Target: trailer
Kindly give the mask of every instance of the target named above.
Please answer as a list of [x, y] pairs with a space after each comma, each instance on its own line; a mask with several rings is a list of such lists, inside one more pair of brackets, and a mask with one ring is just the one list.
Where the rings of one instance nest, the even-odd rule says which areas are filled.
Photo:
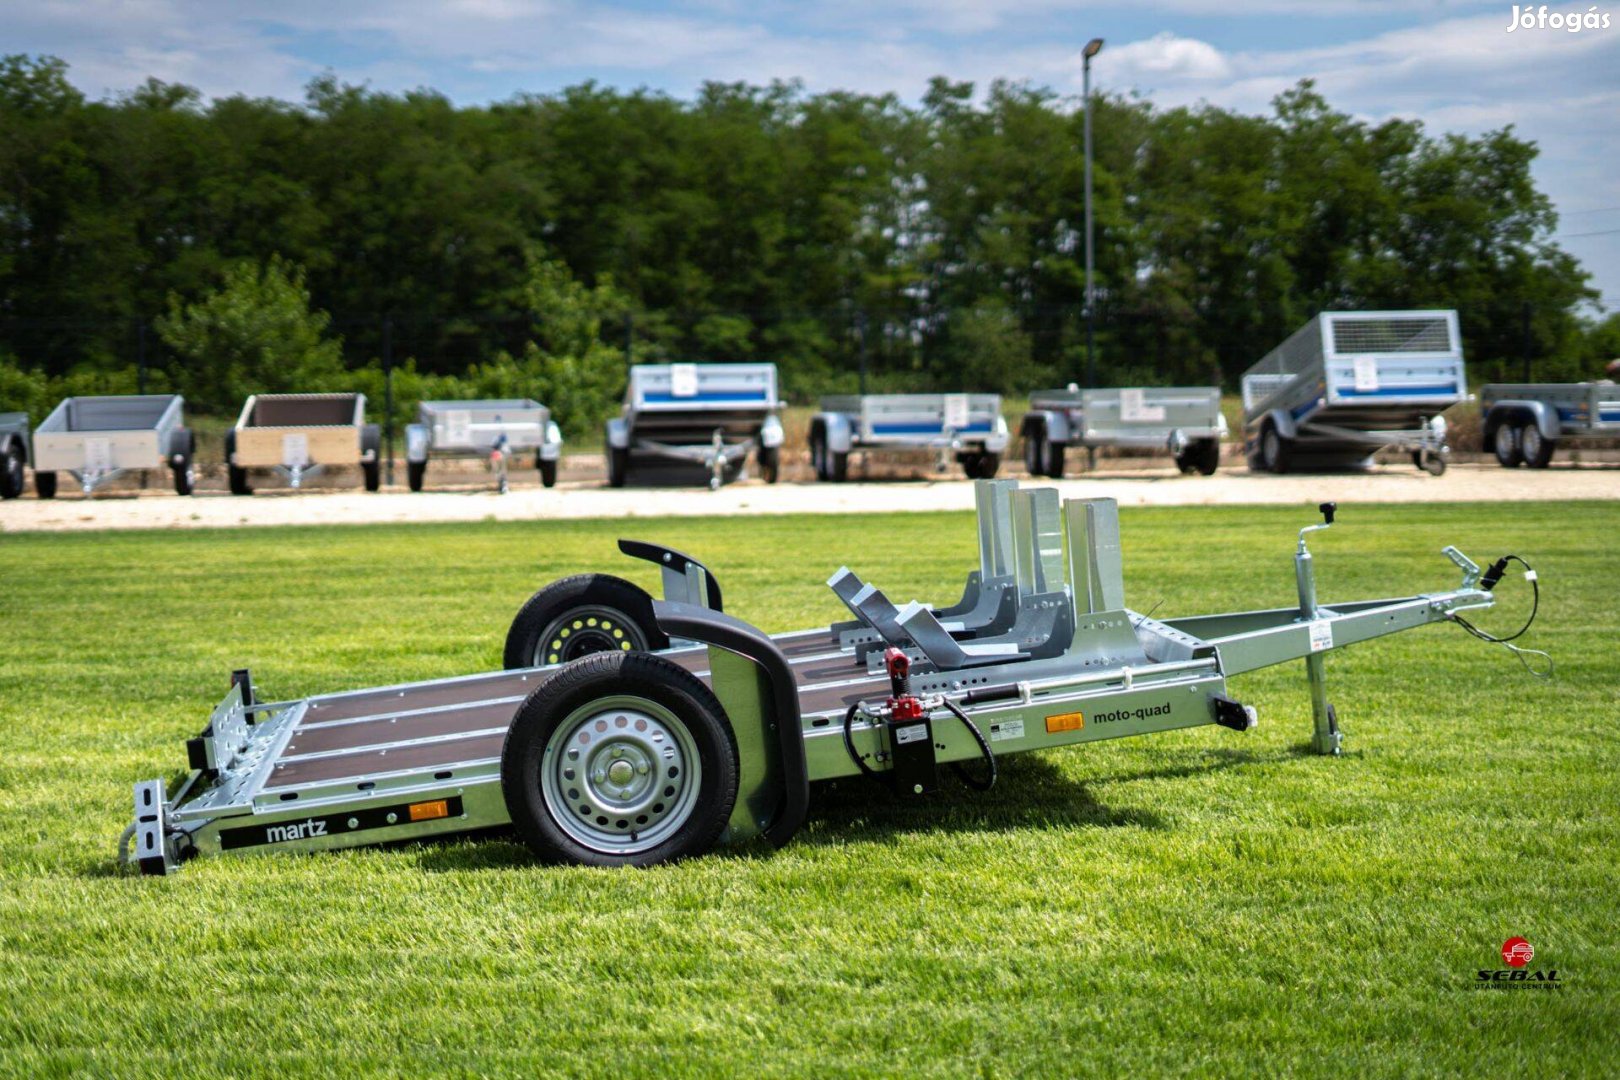
[[740, 475], [750, 451], [754, 452], [761, 476], [768, 484], [778, 481], [783, 431], [778, 414], [777, 371], [775, 364], [676, 364], [632, 365], [622, 414], [607, 421], [605, 432], [609, 485], [622, 488], [634, 469], [665, 461], [698, 465], [708, 472], [711, 491]]
[[1327, 312], [1318, 315], [1242, 375], [1242, 388], [1247, 456], [1251, 470], [1279, 473], [1305, 468], [1367, 467], [1376, 451], [1390, 447], [1409, 454], [1416, 466], [1436, 476], [1444, 472], [1449, 454], [1443, 411], [1468, 397], [1463, 356], [1455, 310]]
[[546, 407], [530, 399], [427, 401], [419, 403], [418, 422], [406, 427], [407, 476], [411, 492], [422, 491], [429, 456], [483, 457], [497, 475], [498, 490], [504, 495], [509, 489], [508, 462], [516, 453], [532, 451], [543, 487], [550, 488], [555, 485], [562, 444], [561, 433]]
[[59, 471], [74, 476], [86, 497], [99, 487], [131, 472], [146, 473], [168, 467], [176, 494], [192, 495], [195, 482], [195, 436], [183, 423], [184, 400], [178, 395], [130, 395], [64, 398], [32, 434], [32, 451], [36, 493], [45, 500], [57, 494]]
[[160, 778], [134, 786], [135, 816], [120, 842], [120, 861], [154, 875], [170, 872], [188, 858], [226, 853], [308, 852], [446, 835], [508, 824], [542, 859], [606, 866], [659, 864], [755, 837], [785, 845], [807, 817], [810, 783], [865, 774], [907, 799], [936, 789], [941, 765], [952, 764], [973, 786], [989, 786], [1001, 756], [1204, 725], [1244, 732], [1256, 724], [1256, 711], [1231, 695], [1228, 679], [1259, 668], [1303, 658], [1312, 699], [1314, 751], [1337, 755], [1345, 736], [1326, 694], [1323, 659], [1329, 651], [1489, 607], [1506, 558], [1484, 572], [1453, 547], [1444, 551], [1464, 575], [1456, 588], [1384, 599], [1319, 604], [1306, 535], [1333, 524], [1333, 504], [1323, 504], [1325, 522], [1301, 528], [1292, 564], [1299, 604], [1272, 610], [1160, 619], [1125, 606], [1116, 503], [1107, 499], [1059, 501], [1056, 491], [1000, 489], [1011, 514], [980, 518], [981, 565], [958, 606], [897, 605], [845, 566], [827, 582], [854, 620], [773, 637], [724, 612], [720, 586], [710, 569], [674, 549], [621, 540], [621, 549], [663, 568], [664, 601], [610, 575], [586, 574], [556, 582], [531, 597], [509, 629], [505, 671], [290, 700], [260, 701], [251, 674], [240, 670], [200, 735], [188, 742], [189, 776], [171, 793]]
[[1074, 446], [1092, 449], [1114, 447], [1165, 451], [1171, 454], [1180, 472], [1211, 475], [1218, 469], [1221, 443], [1228, 433], [1219, 387], [1147, 387], [1082, 390], [1072, 383], [1066, 389], [1034, 392], [1021, 427], [1026, 468], [1032, 476], [1063, 477], [1067, 448]]
[[840, 482], [847, 480], [849, 459], [853, 453], [877, 451], [921, 451], [935, 454], [939, 471], [944, 473], [952, 456], [971, 479], [990, 479], [996, 475], [1009, 438], [999, 395], [989, 394], [921, 394], [839, 395], [823, 397], [810, 425], [809, 440], [812, 462], [818, 480]]
[[269, 470], [282, 475], [293, 489], [299, 489], [303, 481], [329, 468], [360, 466], [366, 491], [378, 492], [381, 478], [381, 431], [378, 425], [365, 423], [366, 396], [359, 393], [313, 393], [305, 394], [259, 394], [248, 397], [233, 428], [224, 435], [229, 488], [233, 495], [251, 495], [250, 470]]
[[1613, 382], [1587, 382], [1570, 384], [1488, 384], [1480, 390], [1484, 449], [1494, 453], [1502, 467], [1514, 468], [1521, 464], [1534, 468], [1547, 468], [1560, 442], [1620, 438], [1620, 385]]
[[31, 460], [29, 415], [22, 412], [0, 413], [0, 499], [14, 499], [22, 494], [26, 485], [26, 467]]

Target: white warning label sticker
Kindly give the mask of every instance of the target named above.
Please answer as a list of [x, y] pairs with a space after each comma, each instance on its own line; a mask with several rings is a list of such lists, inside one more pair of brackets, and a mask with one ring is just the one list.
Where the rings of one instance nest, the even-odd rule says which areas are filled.
[[1333, 647], [1332, 623], [1326, 620], [1316, 620], [1309, 624], [1309, 643], [1311, 652], [1323, 651]]
[[928, 728], [926, 724], [916, 724], [895, 729], [895, 738], [897, 743], [902, 745], [926, 739], [928, 735]]
[[990, 741], [995, 742], [1023, 738], [1025, 731], [1023, 719], [1014, 719], [990, 725]]

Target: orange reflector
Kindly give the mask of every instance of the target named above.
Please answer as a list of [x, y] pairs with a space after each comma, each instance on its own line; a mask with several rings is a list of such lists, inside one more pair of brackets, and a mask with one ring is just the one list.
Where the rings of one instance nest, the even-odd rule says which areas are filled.
[[414, 822], [449, 817], [449, 811], [447, 799], [425, 802], [408, 805], [408, 812], [410, 820]]
[[1074, 712], [1046, 716], [1046, 730], [1050, 734], [1084, 729], [1084, 715], [1080, 712]]

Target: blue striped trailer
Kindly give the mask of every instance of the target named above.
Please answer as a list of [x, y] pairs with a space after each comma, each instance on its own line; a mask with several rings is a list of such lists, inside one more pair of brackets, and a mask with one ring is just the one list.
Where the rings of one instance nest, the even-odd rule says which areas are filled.
[[939, 471], [944, 472], [952, 455], [970, 479], [989, 479], [995, 476], [1010, 438], [998, 394], [936, 393], [932, 394], [883, 394], [826, 396], [821, 399], [819, 412], [812, 418], [809, 440], [813, 465], [819, 480], [841, 482], [847, 479], [849, 457], [856, 452], [930, 452], [936, 456]]
[[754, 452], [762, 479], [771, 484], [777, 480], [783, 432], [780, 421], [777, 370], [773, 363], [674, 363], [631, 366], [623, 412], [606, 423], [605, 439], [610, 487], [623, 487], [633, 469], [671, 462], [702, 466], [708, 473], [711, 490], [740, 475], [749, 454]]
[[1533, 468], [1546, 468], [1560, 442], [1585, 439], [1620, 438], [1620, 385], [1613, 382], [1585, 382], [1568, 384], [1488, 384], [1480, 390], [1484, 448], [1495, 455], [1501, 466], [1513, 468], [1523, 464]]

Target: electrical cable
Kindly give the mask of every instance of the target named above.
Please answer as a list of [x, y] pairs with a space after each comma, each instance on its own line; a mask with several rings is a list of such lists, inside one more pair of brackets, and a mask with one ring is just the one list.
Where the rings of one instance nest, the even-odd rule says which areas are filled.
[[991, 789], [998, 779], [998, 766], [994, 753], [979, 729], [961, 708], [947, 698], [943, 705], [959, 720], [965, 725], [978, 745], [988, 768], [987, 778], [982, 779], [972, 776], [960, 762], [952, 762], [953, 770], [962, 783], [974, 790], [983, 792]]
[[[1533, 567], [1519, 555], [1509, 554], [1498, 559], [1482, 577], [1481, 586], [1488, 592], [1493, 591], [1510, 562], [1516, 562], [1524, 567], [1526, 579], [1532, 587], [1532, 607], [1524, 623], [1514, 633], [1504, 636], [1495, 635], [1476, 626], [1460, 614], [1453, 613], [1451, 618], [1466, 631], [1480, 640], [1502, 645], [1515, 655], [1531, 675], [1540, 678], [1550, 678], [1554, 669], [1553, 660], [1548, 652], [1516, 646], [1510, 643], [1523, 636], [1533, 625], [1539, 610], [1539, 580]], [[1540, 671], [1526, 657], [1530, 655], [1542, 657], [1548, 666]]]
[[854, 746], [852, 735], [852, 724], [854, 717], [861, 707], [860, 701], [851, 704], [846, 713], [842, 724], [843, 740], [848, 754], [863, 776], [878, 782], [884, 782], [883, 775], [868, 766]]

